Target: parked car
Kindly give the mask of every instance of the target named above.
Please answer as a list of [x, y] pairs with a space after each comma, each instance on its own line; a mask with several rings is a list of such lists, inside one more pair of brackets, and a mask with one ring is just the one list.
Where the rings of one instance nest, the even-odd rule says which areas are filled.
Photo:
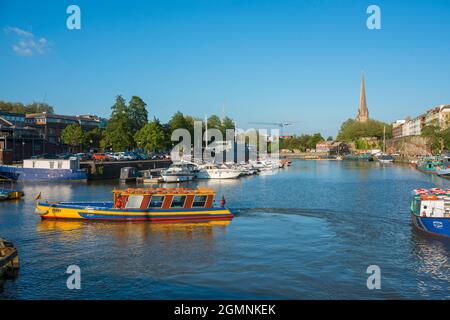
[[122, 160], [122, 156], [120, 152], [115, 152], [111, 153], [107, 153], [107, 156], [109, 156], [111, 160]]
[[57, 154], [55, 157], [58, 159], [68, 159], [74, 155], [70, 153], [60, 153], [62, 154]]
[[112, 152], [107, 152], [109, 153], [105, 153], [106, 159], [107, 160], [112, 161], [119, 160], [120, 158], [119, 156], [119, 159], [116, 155], [116, 153]]
[[92, 160], [99, 161], [104, 161], [108, 160], [108, 156], [104, 153], [94, 153], [92, 157], [94, 159]]
[[88, 153], [78, 153], [73, 156], [77, 157], [80, 161], [85, 161], [92, 160], [92, 155]]
[[126, 160], [137, 160], [137, 156], [132, 152], [124, 152], [123, 155], [123, 159]]

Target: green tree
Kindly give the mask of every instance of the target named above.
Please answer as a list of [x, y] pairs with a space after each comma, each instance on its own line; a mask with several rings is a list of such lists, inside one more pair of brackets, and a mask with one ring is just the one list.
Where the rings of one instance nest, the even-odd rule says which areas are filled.
[[72, 147], [72, 150], [76, 148], [76, 147], [80, 147], [83, 143], [85, 138], [84, 133], [80, 125], [76, 124], [71, 124], [64, 128], [64, 129], [61, 134], [61, 137], [64, 143]]
[[44, 112], [48, 113], [52, 113], [54, 112], [54, 108], [46, 103], [32, 102], [34, 103], [27, 104], [25, 107], [25, 113], [40, 113]]
[[112, 111], [110, 119], [105, 129], [104, 136], [104, 140], [102, 144], [105, 147], [109, 147], [116, 151], [123, 151], [128, 149], [134, 147], [134, 141], [132, 131], [129, 120], [128, 116], [127, 107], [125, 101], [121, 95], [117, 95], [115, 104], [111, 107]]
[[132, 96], [127, 107], [126, 111], [129, 123], [129, 127], [133, 135], [146, 124], [148, 123], [148, 112], [146, 108], [146, 104], [140, 97], [136, 96]]
[[448, 128], [442, 131], [442, 138], [443, 146], [445, 150], [450, 150], [450, 127], [448, 127]]
[[25, 105], [23, 103], [15, 102], [10, 102], [0, 101], [0, 110], [11, 112], [28, 114], [31, 113], [38, 113], [42, 112], [53, 113], [54, 111], [53, 107], [45, 103], [41, 103], [35, 102]]
[[207, 119], [208, 129], [216, 128], [217, 129], [222, 129], [222, 123], [220, 119], [217, 115], [212, 115]]
[[186, 120], [183, 114], [179, 111], [177, 111], [172, 117], [170, 121], [169, 122], [172, 132], [177, 129], [187, 129], [188, 125]]
[[166, 134], [164, 128], [161, 124], [157, 118], [145, 125], [135, 134], [134, 138], [138, 147], [143, 149], [149, 152], [162, 151], [167, 149], [169, 145], [170, 139]]
[[333, 137], [332, 136], [328, 136], [327, 141], [333, 141]]
[[99, 128], [95, 128], [91, 130], [86, 132], [85, 133], [85, 146], [90, 149], [96, 149], [101, 147], [101, 142], [103, 138], [103, 134], [104, 134], [103, 130]]
[[229, 129], [235, 129], [235, 122], [230, 118], [226, 116], [227, 117], [224, 117], [221, 123], [221, 127], [224, 137], [226, 137], [226, 130]]
[[315, 135], [310, 136], [307, 142], [307, 148], [310, 149], [315, 149], [317, 143], [325, 140], [320, 133], [313, 134]]
[[376, 120], [370, 119], [366, 122], [360, 122], [353, 119], [349, 119], [342, 124], [339, 132], [337, 138], [338, 141], [355, 141], [361, 138], [368, 137], [376, 137], [382, 139], [383, 137], [384, 127], [386, 131], [386, 138], [392, 138], [392, 126], [390, 125]]
[[443, 136], [444, 131], [440, 131], [442, 130], [437, 126], [433, 125], [428, 125], [423, 127], [421, 132], [421, 136], [426, 138], [428, 146], [431, 148], [433, 154], [437, 154], [438, 153], [444, 148], [444, 144], [446, 139]]

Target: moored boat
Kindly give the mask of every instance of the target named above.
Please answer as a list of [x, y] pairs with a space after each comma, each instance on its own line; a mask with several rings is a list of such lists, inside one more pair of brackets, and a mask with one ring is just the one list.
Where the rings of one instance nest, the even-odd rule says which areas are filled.
[[443, 190], [436, 188], [428, 190], [422, 189], [414, 190], [414, 196], [411, 205], [411, 215], [415, 226], [421, 230], [433, 234], [443, 236], [450, 237], [450, 190]]
[[383, 163], [393, 163], [395, 159], [392, 155], [383, 154], [377, 157], [378, 162]]
[[23, 166], [21, 167], [6, 165], [0, 165], [0, 177], [16, 181], [42, 181], [57, 180], [61, 181], [72, 180], [87, 180], [87, 172], [80, 169], [79, 161], [77, 157], [64, 160], [62, 159], [27, 159], [23, 161]]
[[187, 188], [129, 188], [121, 190], [113, 190], [113, 201], [93, 202], [41, 202], [36, 205], [36, 212], [40, 215], [42, 219], [76, 219], [99, 220], [143, 220], [157, 222], [163, 222], [187, 220], [224, 220], [233, 218], [233, 214], [226, 208], [224, 199], [221, 200], [220, 206], [213, 206], [215, 193], [214, 190], [207, 188], [199, 188], [195, 189]]
[[24, 196], [24, 193], [22, 191], [16, 190], [4, 189], [0, 189], [0, 200], [12, 200], [19, 199]]
[[196, 177], [199, 179], [236, 179], [241, 175], [241, 171], [231, 168], [229, 168], [225, 166], [221, 167], [217, 165], [211, 164], [207, 164], [205, 165], [199, 165], [198, 168], [199, 168], [197, 174], [196, 172]]
[[190, 181], [194, 180], [195, 176], [195, 173], [194, 168], [191, 164], [181, 163], [174, 163], [167, 169], [161, 172], [161, 176], [164, 182], [181, 182]]
[[420, 160], [416, 163], [416, 169], [424, 173], [435, 174], [436, 174], [437, 167], [438, 168], [442, 166], [442, 161], [436, 158], [432, 157], [427, 157]]

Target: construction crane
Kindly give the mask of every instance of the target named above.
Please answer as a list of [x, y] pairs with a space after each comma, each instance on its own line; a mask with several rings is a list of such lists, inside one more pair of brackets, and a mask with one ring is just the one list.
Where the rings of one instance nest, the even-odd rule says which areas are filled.
[[283, 136], [283, 128], [288, 126], [292, 126], [293, 124], [293, 122], [249, 122], [249, 124], [265, 125], [274, 126], [278, 126], [280, 129], [280, 136]]

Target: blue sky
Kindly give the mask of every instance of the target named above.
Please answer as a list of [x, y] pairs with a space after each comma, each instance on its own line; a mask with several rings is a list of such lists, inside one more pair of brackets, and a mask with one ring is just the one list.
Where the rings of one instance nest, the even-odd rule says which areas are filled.
[[[249, 127], [248, 121], [297, 121], [296, 125], [285, 130], [292, 133], [310, 133], [319, 131], [326, 135], [335, 135], [344, 120], [355, 117], [358, 101], [361, 70], [365, 72], [368, 107], [372, 118], [390, 122], [404, 117], [417, 115], [437, 104], [450, 103], [450, 1], [411, 0], [379, 1], [274, 0], [124, 1], [44, 1], [0, 0], [0, 100], [27, 102], [44, 100], [55, 107], [57, 113], [68, 114], [91, 113], [108, 116], [116, 95], [121, 94], [127, 99], [132, 95], [138, 95], [148, 103], [150, 115], [165, 121], [177, 110], [200, 117], [206, 114], [221, 114], [223, 105], [226, 114], [237, 120], [239, 127]], [[366, 26], [366, 9], [372, 3], [381, 7], [382, 30], [369, 30]], [[66, 25], [66, 9], [72, 3], [81, 7], [81, 30], [67, 30]]]

